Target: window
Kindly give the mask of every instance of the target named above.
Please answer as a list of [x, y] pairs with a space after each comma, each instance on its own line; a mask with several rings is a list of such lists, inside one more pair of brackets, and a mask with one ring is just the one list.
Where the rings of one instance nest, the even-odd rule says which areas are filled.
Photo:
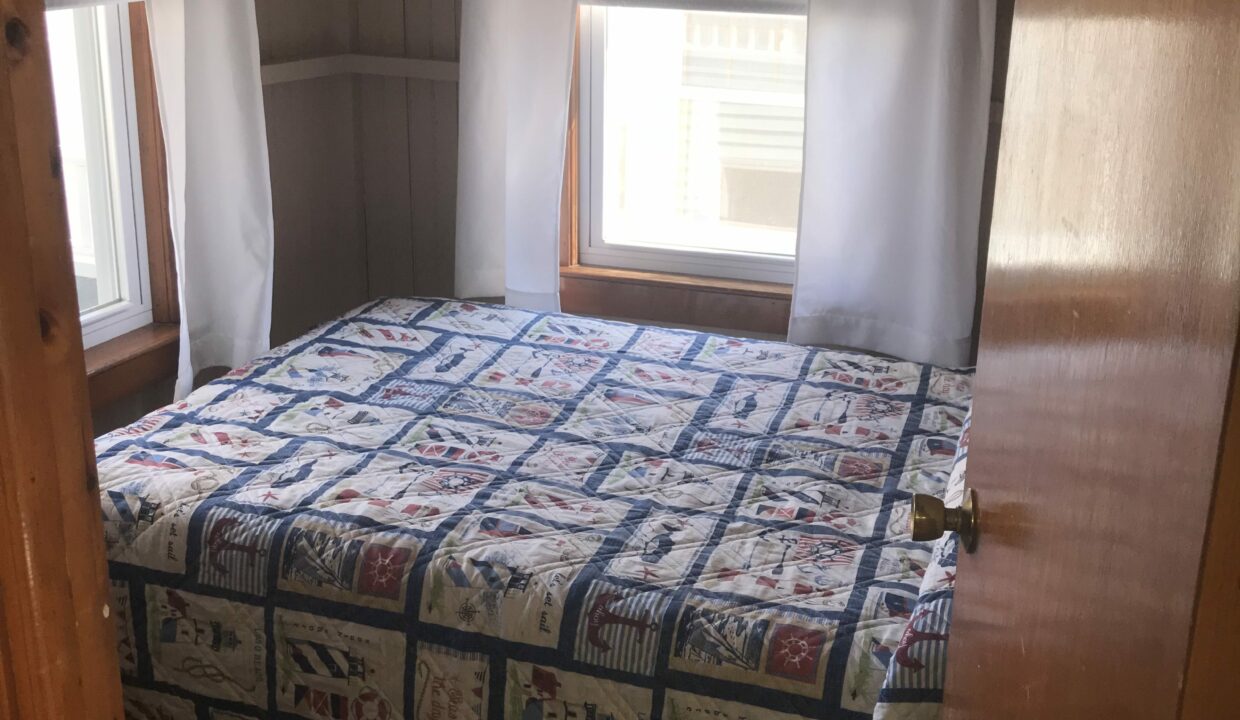
[[89, 347], [152, 322], [145, 227], [128, 19], [123, 5], [49, 11], [46, 15], [59, 139], [73, 261], [85, 345]]
[[806, 22], [803, 16], [618, 7], [583, 9], [580, 81], [580, 258], [586, 264], [777, 282], [791, 282], [799, 213], [803, 135]]

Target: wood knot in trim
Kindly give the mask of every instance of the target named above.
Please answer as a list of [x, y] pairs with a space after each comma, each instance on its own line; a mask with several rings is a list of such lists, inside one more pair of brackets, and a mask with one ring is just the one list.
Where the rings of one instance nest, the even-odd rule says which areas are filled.
[[20, 59], [26, 55], [29, 49], [30, 31], [26, 23], [19, 17], [10, 17], [5, 22], [5, 41], [10, 55], [16, 59]]

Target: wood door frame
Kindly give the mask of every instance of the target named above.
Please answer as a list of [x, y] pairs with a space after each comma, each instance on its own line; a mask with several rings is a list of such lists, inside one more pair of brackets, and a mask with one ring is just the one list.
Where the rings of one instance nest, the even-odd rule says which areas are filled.
[[43, 0], [0, 0], [0, 20], [5, 28], [0, 55], [0, 179], [0, 341], [0, 518], [0, 669], [0, 715], [27, 718], [122, 718], [119, 670], [102, 531], [85, 368], [62, 186]]

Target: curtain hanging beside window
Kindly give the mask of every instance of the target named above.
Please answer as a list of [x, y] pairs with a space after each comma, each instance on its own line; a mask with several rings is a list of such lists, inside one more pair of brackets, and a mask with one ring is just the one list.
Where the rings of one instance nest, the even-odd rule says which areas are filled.
[[576, 24], [576, 0], [464, 0], [462, 9], [456, 275], [456, 290], [461, 297], [504, 297], [509, 305], [544, 311], [559, 311], [559, 224], [573, 46]]
[[254, 0], [146, 0], [159, 106], [166, 148], [172, 234], [176, 257], [181, 313], [181, 343], [176, 398], [189, 393], [196, 371], [213, 366], [238, 367], [269, 349], [274, 243], [271, 190]]
[[968, 364], [976, 295], [977, 244], [994, 50], [995, 0], [809, 0], [806, 127], [800, 227], [789, 339], [796, 343], [864, 348], [912, 360], [954, 366]]

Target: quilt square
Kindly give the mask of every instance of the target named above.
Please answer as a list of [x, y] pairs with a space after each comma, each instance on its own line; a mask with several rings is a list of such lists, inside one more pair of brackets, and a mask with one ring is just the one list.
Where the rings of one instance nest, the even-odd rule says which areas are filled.
[[763, 687], [815, 698], [821, 697], [825, 675], [827, 653], [835, 639], [836, 627], [832, 621], [814, 621], [773, 610], [762, 610], [694, 599], [683, 606], [676, 627], [669, 667], [684, 672]]
[[693, 435], [683, 457], [689, 461], [729, 467], [748, 467], [754, 463], [764, 444], [764, 439], [749, 437], [717, 431], [701, 431]]
[[628, 349], [626, 354], [657, 360], [672, 362], [684, 359], [700, 336], [696, 333], [685, 331], [680, 331], [655, 327], [643, 327], [640, 334]]
[[279, 523], [278, 519], [244, 513], [216, 505], [206, 507], [206, 515], [200, 541], [201, 550], [198, 571], [198, 581], [204, 584], [254, 595], [265, 595], [268, 589], [267, 569], [271, 559], [271, 547], [275, 530]]
[[488, 336], [505, 340], [512, 339], [523, 328], [538, 316], [534, 313], [513, 308], [467, 302], [450, 302], [444, 303], [429, 314], [421, 324], [430, 327], [470, 335]]
[[663, 455], [650, 455], [642, 452], [628, 451], [623, 454], [613, 470], [606, 475], [598, 486], [599, 491], [630, 496], [646, 496], [668, 507], [702, 510], [725, 508], [730, 501], [743, 473], [680, 461]]
[[778, 600], [793, 602], [800, 596], [830, 596], [850, 593], [865, 546], [862, 541], [817, 525], [761, 525], [739, 520], [730, 524], [706, 566], [699, 587], [763, 601]]
[[427, 464], [396, 453], [380, 453], [375, 459], [357, 472], [343, 478], [324, 493], [316, 507], [342, 518], [369, 518], [379, 523], [430, 532], [455, 511], [470, 502], [476, 493], [495, 479], [495, 474], [482, 470]]
[[366, 322], [358, 319], [326, 335], [325, 339], [347, 342], [380, 349], [397, 350], [406, 353], [413, 353], [424, 349], [439, 337], [439, 333], [418, 329]]
[[882, 548], [874, 574], [875, 580], [883, 582], [900, 582], [918, 584], [931, 564], [931, 548], [923, 543], [903, 542], [897, 543], [889, 541]]
[[[841, 706], [846, 709], [866, 713], [872, 712], [878, 700], [889, 667], [899, 652], [902, 662], [916, 662], [899, 648], [907, 620], [865, 622], [859, 624], [852, 636], [841, 696]], [[914, 597], [908, 600], [909, 607], [913, 605]]]
[[420, 642], [417, 649], [416, 692], [413, 717], [419, 720], [486, 720], [488, 705], [490, 665], [488, 656], [480, 653], [466, 652], [426, 642]]
[[851, 488], [817, 474], [805, 474], [798, 472], [775, 474], [758, 474], [751, 481], [737, 513], [738, 517], [755, 518], [776, 523], [817, 523], [857, 537], [867, 537], [872, 533], [877, 516], [884, 503], [884, 496], [880, 493]]
[[419, 617], [424, 621], [536, 646], [553, 647], [558, 643], [567, 593], [575, 578], [602, 543], [603, 535], [592, 531], [564, 532], [524, 515], [491, 511], [470, 514], [445, 538], [427, 565]]
[[750, 434], [765, 434], [785, 405], [785, 399], [791, 387], [790, 383], [775, 381], [762, 381], [740, 378], [720, 401], [709, 423], [709, 427]]
[[368, 446], [381, 444], [393, 435], [401, 426], [415, 418], [415, 413], [405, 408], [362, 403], [343, 400], [332, 396], [315, 396], [293, 405], [271, 422], [270, 429], [277, 432], [345, 445]]
[[498, 469], [506, 469], [534, 443], [534, 437], [510, 431], [496, 429], [489, 426], [447, 418], [430, 417], [418, 423], [394, 446], [419, 458], [434, 459], [455, 463], [476, 465]]
[[879, 395], [802, 385], [778, 428], [781, 432], [842, 442], [846, 441], [894, 448], [903, 431], [905, 421], [911, 409], [910, 402], [890, 399]]
[[705, 396], [713, 394], [722, 375], [718, 372], [707, 371], [699, 368], [625, 360], [618, 363], [607, 377], [613, 381], [644, 389], [694, 396]]
[[527, 395], [499, 390], [485, 390], [474, 388], [460, 388], [438, 406], [442, 414], [463, 415], [505, 424], [520, 429], [536, 430], [550, 425], [560, 414], [561, 406], [557, 403], [531, 397]]
[[806, 348], [784, 343], [747, 340], [712, 335], [707, 337], [701, 349], [693, 359], [694, 364], [714, 368], [718, 368], [739, 374], [793, 379], [801, 377], [802, 367], [811, 351]]
[[504, 704], [505, 718], [537, 720], [553, 720], [575, 718], [586, 720], [649, 720], [653, 696], [650, 690], [596, 677], [570, 672], [554, 667], [508, 660]]
[[190, 519], [205, 497], [224, 485], [235, 480], [243, 471], [242, 467], [223, 466], [194, 455], [175, 452], [156, 452], [137, 447], [133, 447], [100, 461], [102, 513], [105, 545], [110, 559], [166, 572], [184, 573]]
[[564, 398], [576, 395], [605, 364], [605, 358], [591, 354], [563, 351], [541, 347], [514, 346], [505, 350], [490, 367], [478, 375], [477, 384], [486, 387], [497, 387], [529, 392], [539, 396]]
[[175, 419], [177, 411], [171, 408], [166, 408], [144, 417], [130, 424], [98, 437], [95, 442], [96, 456], [102, 461], [104, 457], [114, 449], [130, 440], [142, 437], [159, 429]]
[[476, 373], [478, 369], [490, 361], [504, 347], [500, 343], [484, 339], [457, 335], [453, 335], [432, 354], [415, 365], [401, 376], [410, 381], [430, 380], [442, 383], [460, 383]]
[[154, 433], [148, 439], [169, 449], [208, 454], [222, 464], [247, 464], [258, 463], [277, 453], [288, 441], [282, 438], [273, 437], [247, 427], [222, 423], [209, 425], [188, 424]]
[[774, 440], [768, 449], [763, 467], [769, 471], [797, 471], [809, 474], [821, 474], [838, 482], [858, 484], [879, 488], [884, 486], [891, 464], [891, 454], [880, 449], [862, 450], [836, 446], [822, 442], [789, 438]]
[[858, 354], [829, 351], [818, 351], [812, 361], [806, 375], [807, 381], [841, 385], [887, 395], [912, 395], [918, 392], [921, 382], [921, 366], [914, 363], [882, 359]]
[[512, 481], [503, 485], [489, 498], [484, 507], [516, 512], [553, 522], [573, 526], [594, 528], [600, 531], [619, 525], [630, 511], [634, 502], [616, 498], [601, 498], [581, 490], [566, 488], [535, 481]]
[[277, 607], [274, 620], [277, 676], [277, 704], [280, 710], [315, 720], [326, 718], [396, 718], [402, 714], [405, 678], [402, 671], [405, 648], [404, 634]]
[[358, 348], [321, 341], [310, 348], [287, 359], [263, 375], [261, 381], [294, 390], [304, 391], [335, 392], [357, 396], [382, 378], [402, 366], [407, 359], [406, 355], [369, 348]]
[[205, 696], [260, 706], [266, 704], [266, 635], [264, 631], [263, 608], [156, 585], [146, 585], [147, 641], [154, 680], [173, 684]]
[[621, 550], [610, 562], [607, 569], [607, 574], [654, 585], [671, 586], [688, 575], [694, 562], [702, 551], [720, 520], [712, 515], [681, 515], [673, 512], [655, 511], [634, 528]]
[[359, 461], [356, 455], [345, 452], [334, 444], [312, 441], [298, 444], [295, 449], [277, 459], [273, 459], [260, 471], [234, 490], [229, 497], [232, 502], [256, 505], [256, 512], [265, 512], [269, 509], [287, 510], [296, 507], [340, 479], [350, 475]]
[[591, 664], [649, 676], [654, 675], [662, 617], [670, 602], [670, 593], [658, 591], [638, 591], [626, 590], [607, 583], [594, 581], [585, 594], [578, 628], [575, 655], [577, 659]]
[[439, 404], [452, 390], [451, 386], [433, 382], [427, 382], [402, 378], [395, 378], [379, 382], [365, 398], [368, 403], [405, 409], [414, 413], [428, 413], [434, 410]]
[[428, 308], [436, 305], [438, 301], [418, 298], [388, 298], [372, 306], [361, 308], [350, 316], [356, 320], [369, 319], [397, 325], [403, 325], [408, 323]]
[[522, 338], [525, 342], [568, 347], [594, 351], [616, 351], [623, 347], [637, 330], [635, 326], [582, 317], [563, 315], [548, 315], [543, 317], [530, 328]]
[[342, 523], [309, 517], [297, 519], [284, 536], [277, 582], [280, 589], [335, 601], [377, 607], [397, 612], [402, 611], [414, 560], [419, 550], [420, 542], [412, 536], [361, 530]]
[[579, 403], [574, 413], [563, 426], [562, 431], [593, 440], [607, 440], [667, 451], [672, 449], [681, 431], [691, 423], [695, 413], [702, 400], [697, 398], [672, 400], [648, 391], [600, 385]]
[[227, 402], [215, 402], [202, 408], [198, 413], [199, 418], [215, 421], [256, 423], [291, 401], [296, 397], [293, 393], [276, 392], [255, 386], [240, 386], [227, 396]]
[[522, 473], [550, 479], [555, 479], [574, 484], [583, 484], [587, 476], [610, 456], [608, 448], [584, 441], [574, 442], [552, 439], [540, 446], [521, 466]]
[[931, 369], [927, 395], [930, 399], [959, 405], [968, 405], [972, 395], [972, 375], [948, 370], [936, 367]]
[[957, 437], [963, 428], [966, 410], [958, 407], [947, 405], [938, 405], [928, 404], [923, 410], [919, 425], [920, 430], [937, 433], [950, 433]]

